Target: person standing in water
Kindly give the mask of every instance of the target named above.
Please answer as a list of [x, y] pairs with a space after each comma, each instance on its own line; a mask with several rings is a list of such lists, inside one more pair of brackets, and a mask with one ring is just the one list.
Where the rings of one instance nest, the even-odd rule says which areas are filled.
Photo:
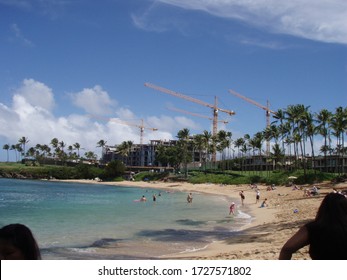
[[245, 196], [243, 191], [242, 189], [239, 193], [241, 200], [242, 207], [244, 204]]
[[229, 215], [233, 214], [234, 216], [235, 214], [235, 204], [236, 203], [232, 202], [229, 208], [230, 212], [229, 210]]
[[192, 203], [193, 198], [192, 193], [189, 193], [187, 197], [187, 202], [188, 204]]

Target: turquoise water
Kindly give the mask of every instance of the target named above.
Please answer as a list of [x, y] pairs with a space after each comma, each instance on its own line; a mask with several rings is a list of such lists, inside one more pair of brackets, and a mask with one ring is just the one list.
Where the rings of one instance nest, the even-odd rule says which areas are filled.
[[[175, 192], [173, 187], [170, 191], [117, 186], [41, 181], [5, 179], [0, 179], [0, 226], [12, 223], [22, 223], [31, 228], [39, 244], [44, 259], [127, 259], [154, 258], [172, 253], [202, 249], [213, 240], [219, 240], [229, 236], [243, 225], [250, 222], [250, 216], [240, 212], [233, 218], [228, 215], [230, 201], [225, 197], [193, 193], [193, 204], [187, 204], [186, 199], [187, 193]], [[146, 196], [148, 202], [136, 202], [142, 195]], [[152, 194], [157, 195], [157, 202], [152, 201]]]

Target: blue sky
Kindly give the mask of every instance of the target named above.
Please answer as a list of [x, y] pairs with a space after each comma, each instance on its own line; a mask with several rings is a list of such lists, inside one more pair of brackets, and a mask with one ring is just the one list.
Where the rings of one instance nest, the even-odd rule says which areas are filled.
[[[95, 144], [101, 139], [112, 145], [128, 139], [138, 144], [140, 138], [139, 127], [125, 126], [109, 118], [114, 118], [139, 125], [142, 119], [148, 128], [158, 128], [158, 132], [146, 129], [144, 133], [144, 142], [153, 139], [174, 139], [179, 129], [187, 127], [193, 134], [212, 129], [210, 120], [168, 110], [172, 107], [212, 117], [212, 113], [209, 108], [144, 87], [144, 83], [149, 82], [212, 104], [216, 95], [220, 108], [234, 110], [237, 115], [230, 117], [220, 112], [219, 119], [230, 121], [227, 125], [220, 124], [219, 128], [231, 131], [235, 140], [247, 133], [251, 135], [264, 129], [266, 124], [265, 111], [229, 93], [228, 88], [265, 105], [268, 99], [272, 110], [285, 109], [288, 105], [303, 104], [310, 107], [313, 113], [325, 108], [332, 111], [339, 106], [347, 106], [347, 2], [343, 0], [250, 0], [246, 1], [226, 0], [38, 0], [0, 0], [0, 144], [15, 144], [22, 135], [30, 140], [29, 145], [47, 144], [55, 137], [69, 145], [78, 142], [87, 150], [98, 151]], [[6, 160], [6, 152], [2, 150], [0, 160]], [[90, 115], [102, 117], [93, 119]]]

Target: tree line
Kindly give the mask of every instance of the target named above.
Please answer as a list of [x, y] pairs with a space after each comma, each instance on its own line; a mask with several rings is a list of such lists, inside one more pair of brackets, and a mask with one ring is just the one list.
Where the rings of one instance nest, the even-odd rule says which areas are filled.
[[[58, 138], [53, 138], [49, 144], [37, 144], [26, 149], [27, 145], [30, 141], [28, 137], [22, 136], [16, 144], [7, 144], [3, 145], [3, 149], [7, 151], [7, 163], [9, 160], [9, 152], [13, 151], [15, 155], [16, 162], [26, 158], [34, 158], [38, 160], [43, 162], [47, 159], [53, 159], [58, 160], [62, 162], [71, 161], [76, 161], [85, 159], [91, 161], [97, 160], [97, 156], [95, 152], [89, 151], [84, 152], [81, 157], [80, 151], [85, 149], [77, 142], [71, 145], [67, 145], [64, 141], [59, 141]], [[97, 142], [97, 147], [104, 147], [107, 141], [101, 140]]]
[[[266, 154], [267, 158], [274, 161], [276, 166], [283, 167], [288, 159], [293, 159], [294, 168], [304, 168], [305, 171], [308, 165], [307, 158], [311, 160], [310, 166], [312, 167], [316, 156], [315, 142], [319, 136], [323, 138], [323, 144], [319, 148], [318, 153], [324, 156], [326, 165], [326, 157], [334, 155], [338, 157], [347, 155], [347, 150], [345, 146], [345, 135], [347, 131], [347, 108], [339, 107], [333, 112], [323, 109], [316, 113], [310, 112], [309, 106], [299, 105], [290, 105], [285, 109], [278, 110], [273, 116], [274, 121], [267, 127], [251, 136], [247, 134], [236, 139], [232, 139], [232, 133], [220, 129], [216, 136], [205, 130], [203, 133], [191, 136], [189, 129], [186, 128], [179, 131], [177, 135], [178, 141], [176, 146], [172, 147], [160, 146], [157, 151], [157, 160], [164, 164], [168, 163], [172, 166], [176, 167], [183, 163], [185, 167], [192, 159], [192, 153], [196, 150], [199, 154], [200, 162], [206, 162], [211, 161], [211, 154], [218, 152], [220, 156], [221, 161], [232, 158], [237, 158], [241, 159], [247, 156], [257, 156], [262, 157], [267, 151], [263, 149], [265, 142], [271, 143], [269, 154]], [[335, 172], [344, 171], [343, 166], [336, 165]]]

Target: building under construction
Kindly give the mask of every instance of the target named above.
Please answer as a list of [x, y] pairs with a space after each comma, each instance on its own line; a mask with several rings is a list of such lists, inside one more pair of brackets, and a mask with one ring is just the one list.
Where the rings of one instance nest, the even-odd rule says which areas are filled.
[[[150, 140], [149, 144], [133, 144], [130, 149], [128, 154], [125, 156], [121, 154], [118, 150], [119, 145], [111, 146], [105, 146], [102, 153], [101, 162], [106, 163], [115, 160], [121, 161], [128, 167], [169, 167], [167, 166], [162, 166], [161, 163], [156, 160], [156, 152], [159, 146], [169, 147], [177, 145], [178, 140]], [[192, 162], [199, 162], [199, 153], [195, 151], [192, 154]]]

